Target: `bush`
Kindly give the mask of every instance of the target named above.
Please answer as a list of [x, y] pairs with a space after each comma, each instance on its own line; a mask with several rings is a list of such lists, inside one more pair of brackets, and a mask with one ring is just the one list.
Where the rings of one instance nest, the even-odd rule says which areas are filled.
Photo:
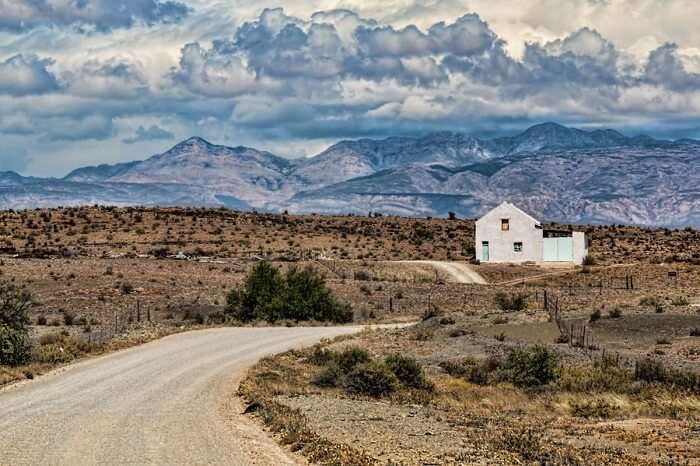
[[18, 287], [16, 284], [9, 282], [0, 282], [0, 325], [12, 329], [24, 331], [30, 322], [28, 315], [28, 311], [31, 305], [32, 300], [31, 295], [26, 289]]
[[616, 319], [621, 318], [623, 313], [621, 309], [617, 307], [616, 307], [612, 309], [611, 309], [608, 314], [610, 319]]
[[422, 366], [417, 362], [415, 358], [398, 354], [388, 356], [385, 360], [385, 364], [393, 374], [394, 374], [401, 384], [407, 387], [419, 389], [433, 389], [432, 385], [426, 378]]
[[332, 353], [332, 360], [346, 374], [352, 371], [358, 365], [370, 362], [371, 360], [369, 353], [363, 349], [355, 347], [349, 347], [340, 352]]
[[589, 318], [589, 322], [594, 322], [598, 321], [601, 317], [601, 312], [598, 308], [591, 313]]
[[608, 418], [614, 415], [619, 409], [619, 407], [602, 398], [597, 399], [581, 400], [576, 400], [571, 403], [571, 412], [573, 416], [587, 418]]
[[37, 319], [37, 325], [40, 326], [46, 326], [47, 324], [47, 318], [44, 316], [39, 316]]
[[478, 385], [485, 385], [493, 381], [497, 381], [500, 377], [496, 374], [501, 367], [502, 361], [495, 357], [490, 357], [480, 362], [470, 357], [459, 361], [447, 361], [440, 363], [440, 367], [447, 372], [450, 376], [463, 379]]
[[655, 297], [644, 297], [640, 299], [640, 305], [642, 306], [655, 307], [659, 302], [657, 298]]
[[63, 316], [64, 324], [67, 326], [72, 326], [74, 323], [75, 319], [75, 315], [69, 311], [65, 311]]
[[29, 361], [31, 354], [31, 343], [27, 332], [22, 329], [18, 329], [3, 325], [0, 325], [0, 365], [15, 366], [23, 364]]
[[691, 328], [689, 332], [689, 336], [694, 337], [700, 337], [700, 327], [694, 327], [696, 328]]
[[687, 298], [683, 296], [679, 296], [679, 297], [674, 298], [671, 303], [674, 306], [686, 306], [690, 304], [688, 299]]
[[667, 376], [667, 372], [661, 361], [653, 359], [645, 359], [636, 362], [635, 366], [634, 377], [635, 380], [642, 381], [649, 383], [665, 382]]
[[318, 386], [323, 387], [336, 387], [341, 386], [345, 375], [338, 365], [335, 363], [331, 363], [320, 372], [312, 379], [312, 383]]
[[358, 366], [351, 372], [346, 377], [345, 385], [349, 392], [376, 397], [380, 397], [388, 395], [397, 390], [399, 383], [395, 375], [385, 365], [375, 362], [370, 362]]
[[340, 303], [333, 297], [323, 277], [312, 268], [300, 269], [293, 267], [284, 274], [266, 262], [260, 262], [254, 267], [241, 288], [232, 290], [227, 297], [226, 313], [244, 322], [259, 319], [271, 322], [279, 320], [287, 320], [306, 321], [311, 320], [344, 323], [352, 321], [353, 314], [349, 305]]
[[596, 261], [595, 257], [589, 254], [590, 255], [588, 255], [584, 257], [582, 265], [587, 266], [592, 266], [596, 265]]
[[597, 393], [626, 391], [632, 381], [632, 376], [629, 371], [614, 364], [597, 364], [593, 366], [563, 365], [559, 367], [556, 384], [557, 389], [570, 392]]
[[497, 294], [495, 298], [495, 302], [498, 308], [504, 311], [522, 311], [528, 309], [528, 301], [527, 303], [528, 296], [525, 294], [514, 294], [510, 296], [502, 292]]
[[558, 357], [556, 353], [541, 345], [536, 345], [526, 349], [515, 349], [510, 352], [504, 362], [502, 367], [506, 379], [519, 387], [536, 387], [546, 385], [554, 380], [557, 375]]

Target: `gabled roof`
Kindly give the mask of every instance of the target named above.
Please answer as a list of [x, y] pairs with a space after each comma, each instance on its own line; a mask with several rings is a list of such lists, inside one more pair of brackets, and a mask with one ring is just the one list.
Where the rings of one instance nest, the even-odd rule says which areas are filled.
[[509, 202], [505, 201], [500, 204], [500, 205], [486, 213], [481, 218], [488, 216], [493, 211], [502, 207], [506, 207], [512, 209], [533, 221], [535, 223], [539, 225], [540, 221], [531, 215]]

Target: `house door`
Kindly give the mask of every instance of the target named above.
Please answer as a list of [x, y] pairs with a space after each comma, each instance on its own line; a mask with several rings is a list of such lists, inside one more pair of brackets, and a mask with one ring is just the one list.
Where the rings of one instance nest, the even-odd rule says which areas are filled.
[[573, 261], [573, 239], [570, 237], [562, 237], [558, 238], [544, 238], [544, 262], [568, 262]]
[[489, 243], [488, 241], [484, 241], [483, 243], [482, 241], [482, 261], [487, 262], [488, 262], [490, 258], [489, 249]]

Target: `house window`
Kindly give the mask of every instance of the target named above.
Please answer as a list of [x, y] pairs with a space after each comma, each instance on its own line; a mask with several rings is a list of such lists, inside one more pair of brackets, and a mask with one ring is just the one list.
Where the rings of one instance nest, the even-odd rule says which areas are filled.
[[521, 253], [523, 248], [523, 243], [521, 242], [515, 242], [514, 245], [514, 252], [519, 253]]
[[501, 230], [504, 231], [509, 231], [509, 219], [501, 219]]

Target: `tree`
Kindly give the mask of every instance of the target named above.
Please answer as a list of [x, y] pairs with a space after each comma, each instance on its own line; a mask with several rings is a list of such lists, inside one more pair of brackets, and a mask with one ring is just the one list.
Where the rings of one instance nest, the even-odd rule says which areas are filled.
[[260, 262], [252, 270], [241, 288], [231, 290], [227, 299], [227, 313], [237, 319], [244, 321], [260, 319], [272, 322], [283, 319], [329, 321], [345, 323], [352, 320], [352, 312], [350, 306], [338, 302], [327, 288], [324, 277], [312, 268], [300, 269], [292, 266], [285, 275], [266, 262]]

